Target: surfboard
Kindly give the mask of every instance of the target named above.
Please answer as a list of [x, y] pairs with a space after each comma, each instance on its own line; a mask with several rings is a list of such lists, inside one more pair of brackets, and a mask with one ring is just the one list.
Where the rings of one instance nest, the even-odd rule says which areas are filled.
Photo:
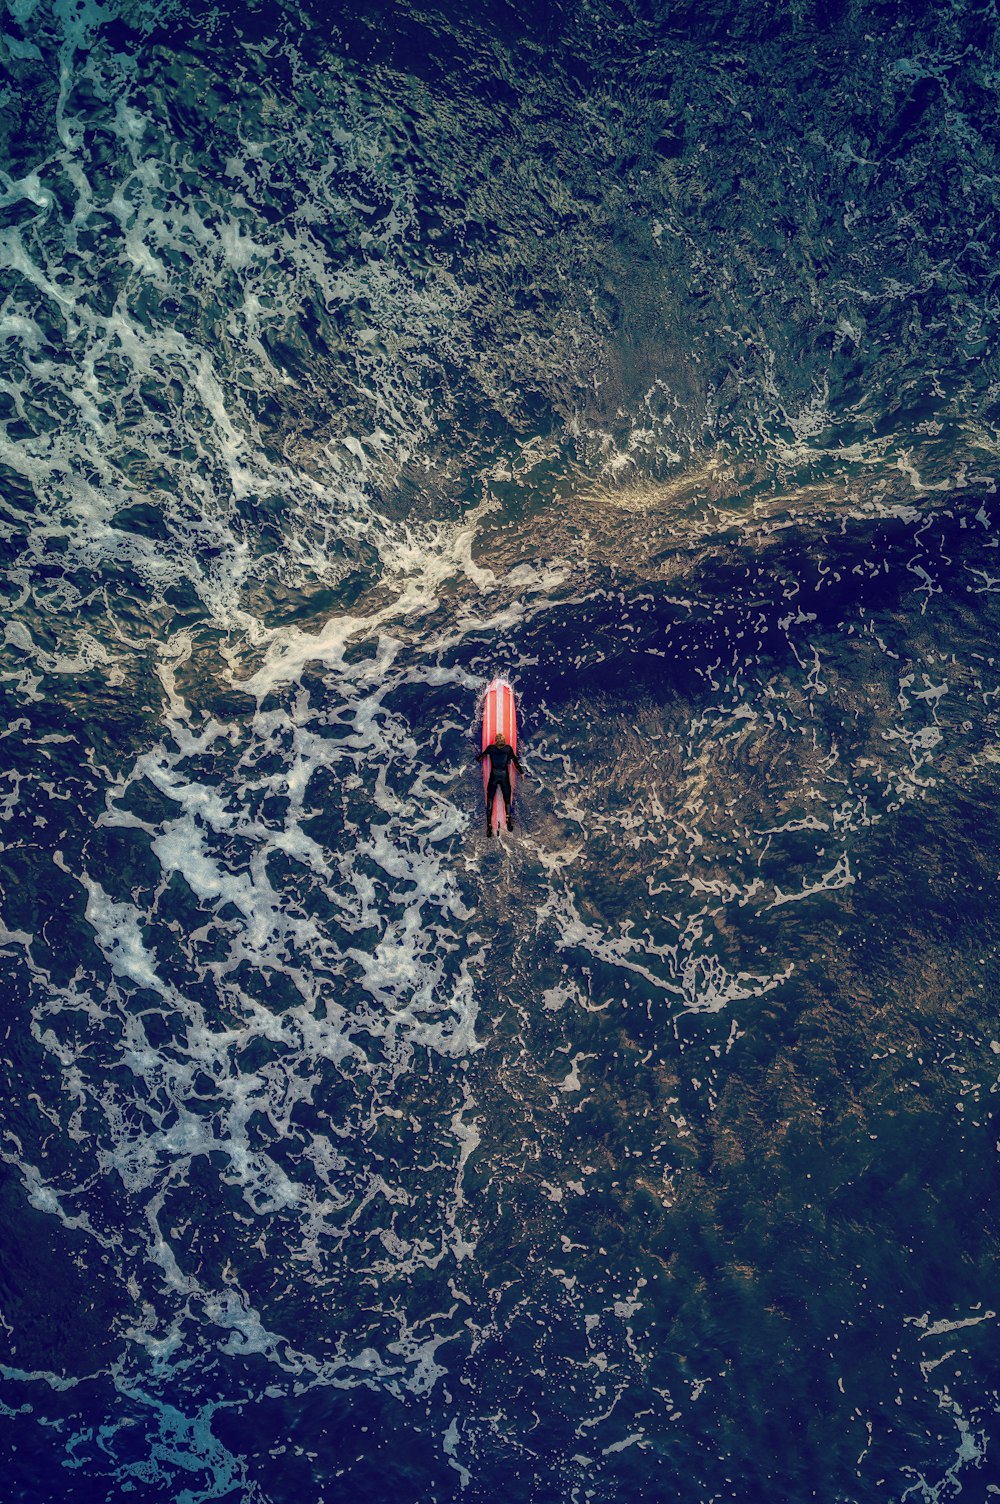
[[[502, 733], [516, 754], [518, 733], [515, 697], [511, 686], [505, 679], [497, 678], [490, 683], [485, 693], [482, 727], [482, 750], [486, 749], [493, 741], [498, 731]], [[490, 829], [495, 836], [506, 827], [503, 796], [499, 791], [494, 796], [493, 807], [490, 813]], [[485, 798], [489, 780], [489, 759], [483, 759], [483, 785]], [[517, 777], [515, 769], [511, 765], [510, 772], [512, 799]]]

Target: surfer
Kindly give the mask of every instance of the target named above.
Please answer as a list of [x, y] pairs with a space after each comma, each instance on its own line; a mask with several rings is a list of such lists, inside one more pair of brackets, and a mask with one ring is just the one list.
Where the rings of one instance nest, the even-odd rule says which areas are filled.
[[512, 764], [522, 776], [526, 776], [522, 764], [502, 732], [497, 732], [493, 741], [473, 760], [481, 764], [486, 757], [490, 759], [489, 777], [486, 790], [486, 814], [487, 836], [491, 835], [491, 812], [495, 796], [498, 791], [502, 794], [508, 831], [513, 829], [511, 809], [512, 794], [510, 768]]

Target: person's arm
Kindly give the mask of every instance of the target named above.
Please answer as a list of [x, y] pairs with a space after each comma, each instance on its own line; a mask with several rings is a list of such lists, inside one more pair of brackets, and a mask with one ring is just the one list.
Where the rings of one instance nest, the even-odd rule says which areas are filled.
[[521, 776], [527, 776], [525, 770], [516, 753], [514, 753], [512, 758], [514, 765]]
[[488, 747], [483, 749], [480, 753], [476, 754], [472, 760], [473, 764], [482, 762], [484, 758], [488, 755], [490, 748]]

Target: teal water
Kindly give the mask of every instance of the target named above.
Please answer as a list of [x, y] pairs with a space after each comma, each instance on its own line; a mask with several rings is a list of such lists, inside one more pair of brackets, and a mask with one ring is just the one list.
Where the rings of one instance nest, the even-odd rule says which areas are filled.
[[[998, 665], [996, 16], [985, 6], [626, 6], [229, 7], [11, 0], [3, 21], [0, 135], [0, 494], [3, 567], [0, 886], [5, 1088], [0, 1129], [0, 1453], [11, 1500], [287, 1501], [828, 1501], [988, 1499], [1000, 1486], [997, 1450]], [[516, 685], [526, 766], [513, 840], [482, 839], [475, 751], [481, 690], [500, 671]]]

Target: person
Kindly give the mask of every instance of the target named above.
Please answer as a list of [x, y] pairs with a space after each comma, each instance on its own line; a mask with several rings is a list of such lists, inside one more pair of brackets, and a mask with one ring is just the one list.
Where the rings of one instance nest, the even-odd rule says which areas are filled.
[[482, 763], [485, 758], [490, 758], [490, 769], [486, 792], [486, 818], [487, 836], [492, 836], [491, 813], [496, 793], [500, 790], [504, 803], [507, 829], [512, 830], [513, 826], [511, 809], [512, 793], [510, 777], [511, 763], [523, 777], [525, 771], [514, 750], [507, 742], [503, 732], [497, 732], [493, 742], [475, 757], [474, 762]]

